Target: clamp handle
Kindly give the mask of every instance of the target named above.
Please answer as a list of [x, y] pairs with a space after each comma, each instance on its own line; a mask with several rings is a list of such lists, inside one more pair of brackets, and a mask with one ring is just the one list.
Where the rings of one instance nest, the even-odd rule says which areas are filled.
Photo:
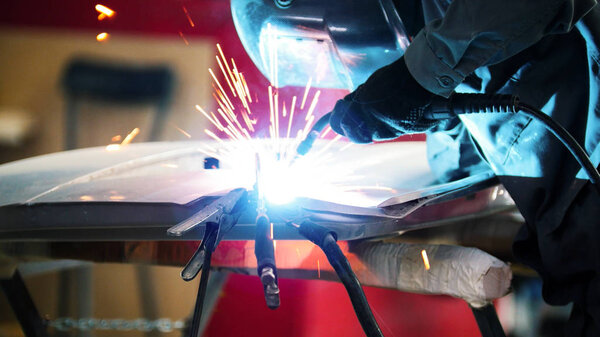
[[258, 217], [256, 221], [255, 253], [257, 260], [257, 273], [262, 283], [267, 306], [271, 309], [277, 309], [280, 305], [279, 289], [278, 285], [277, 270], [275, 263], [273, 239], [270, 235], [270, 222], [268, 217], [263, 214]]

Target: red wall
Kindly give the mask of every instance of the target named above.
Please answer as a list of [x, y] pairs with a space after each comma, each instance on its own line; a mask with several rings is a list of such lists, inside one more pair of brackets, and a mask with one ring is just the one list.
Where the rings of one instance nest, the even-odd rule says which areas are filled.
[[[329, 336], [360, 337], [364, 334], [356, 317], [345, 289], [341, 283], [316, 280], [302, 280], [280, 279], [281, 307], [276, 310], [271, 310], [266, 307], [261, 284], [257, 277], [235, 274], [229, 277], [204, 337], [235, 336], [331, 337]], [[367, 298], [384, 335], [388, 337], [408, 336], [412, 337], [451, 336], [472, 337], [481, 335], [470, 310], [464, 301], [444, 296], [429, 296], [405, 293], [393, 290], [364, 287]]]
[[[40, 27], [46, 27], [54, 29], [84, 30], [114, 34], [136, 34], [169, 37], [183, 41], [181, 34], [186, 38], [202, 37], [220, 44], [228, 58], [234, 58], [239, 69], [243, 72], [251, 90], [259, 95], [259, 102], [253, 104], [253, 111], [259, 114], [259, 128], [267, 129], [268, 118], [260, 118], [268, 114], [267, 80], [254, 65], [245, 51], [236, 33], [231, 16], [229, 0], [109, 0], [104, 1], [76, 0], [31, 0], [29, 1], [9, 1], [2, 5], [3, 9], [0, 13], [0, 25]], [[336, 100], [342, 98], [347, 92], [343, 90], [330, 90], [323, 90], [315, 113], [317, 117], [329, 111], [334, 105]], [[101, 21], [97, 20], [98, 13], [94, 8], [98, 2], [116, 11], [115, 17]], [[294, 87], [280, 89], [280, 96], [289, 104], [293, 95], [301, 96], [305, 88]], [[424, 135], [402, 137], [406, 140], [425, 140]], [[192, 28], [184, 9], [185, 8], [194, 24]]]

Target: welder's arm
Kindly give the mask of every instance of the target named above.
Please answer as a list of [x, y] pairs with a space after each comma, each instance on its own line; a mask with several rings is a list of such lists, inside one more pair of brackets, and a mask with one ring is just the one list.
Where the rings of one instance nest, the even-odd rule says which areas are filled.
[[422, 116], [435, 94], [447, 98], [462, 81], [477, 68], [499, 62], [514, 55], [537, 42], [545, 35], [568, 32], [576, 21], [595, 5], [595, 0], [453, 0], [442, 19], [430, 21], [417, 35], [402, 58], [393, 63], [378, 70], [355, 91], [338, 102], [332, 112], [330, 122], [333, 130], [357, 143], [363, 143], [394, 138], [403, 134], [425, 132], [437, 123]]
[[430, 21], [418, 34], [406, 51], [405, 58], [409, 71], [419, 84], [431, 92], [447, 98], [463, 80], [477, 68], [497, 63], [514, 55], [537, 42], [546, 35], [568, 32], [580, 18], [595, 5], [595, 0], [457, 0], [453, 0], [442, 19]]

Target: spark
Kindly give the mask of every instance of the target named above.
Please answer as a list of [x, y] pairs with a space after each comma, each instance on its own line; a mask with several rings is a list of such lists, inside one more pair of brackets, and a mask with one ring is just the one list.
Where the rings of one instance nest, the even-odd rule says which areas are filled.
[[183, 31], [179, 31], [179, 34], [180, 36], [183, 40], [186, 45], [189, 46], [189, 44], [188, 40], [187, 40], [182, 32]]
[[225, 130], [224, 129], [223, 125], [219, 122], [216, 116], [211, 111], [211, 115], [209, 116], [206, 112], [201, 106], [197, 105], [195, 105], [195, 108], [199, 111], [214, 125], [221, 131]]
[[285, 118], [287, 114], [287, 111], [285, 101], [283, 103], [282, 113], [282, 117], [284, 117]]
[[430, 268], [429, 260], [425, 249], [424, 248], [421, 252], [422, 257], [424, 265], [426, 270], [429, 270]]
[[217, 150], [205, 144], [203, 145], [209, 149], [207, 150], [201, 148], [197, 148], [196, 151], [197, 151], [211, 157], [213, 157], [221, 161], [222, 159], [222, 157], [217, 154]]
[[305, 118], [305, 120], [309, 120], [313, 113], [317, 103], [318, 102], [321, 91], [319, 89], [315, 94], [312, 101]]
[[223, 131], [225, 127], [222, 124], [217, 118], [213, 112], [211, 110], [210, 114], [213, 119], [217, 122], [217, 128], [221, 130], [222, 131]]
[[245, 109], [251, 114], [249, 106], [246, 97], [246, 92], [242, 82], [241, 75], [237, 68], [236, 63], [235, 65], [235, 61], [232, 57], [231, 62], [233, 67], [233, 71], [234, 77], [232, 77], [232, 82], [233, 82], [237, 92], [240, 100]]
[[240, 73], [240, 77], [242, 81], [243, 86], [250, 103], [252, 103], [252, 99], [244, 76], [243, 77], [243, 73]]
[[324, 154], [330, 147], [342, 137], [341, 135], [336, 135], [333, 139], [326, 144], [318, 153], [318, 155]]
[[302, 139], [306, 138], [306, 136], [310, 130], [311, 127], [313, 122], [314, 122], [315, 116], [313, 115], [314, 116], [310, 116], [310, 117], [305, 125], [304, 129], [302, 131], [301, 135], [300, 135]]
[[219, 89], [218, 89], [212, 84], [214, 91], [212, 94], [215, 100], [223, 111], [226, 111], [229, 115], [231, 110], [231, 114], [233, 114], [233, 109], [226, 100], [224, 96]]
[[320, 262], [317, 258], [317, 266], [318, 278], [320, 279], [321, 274], [320, 263]]
[[217, 85], [220, 89], [222, 93], [221, 95], [223, 95], [231, 107], [231, 110], [234, 110], [233, 105], [231, 102], [231, 101], [225, 92], [219, 81], [213, 72], [211, 68], [209, 68], [209, 72]]
[[272, 138], [274, 138], [274, 120], [275, 122], [274, 115], [274, 109], [273, 94], [273, 90], [272, 85], [268, 87], [269, 107], [269, 111], [270, 115], [269, 119], [270, 123], [269, 130]]
[[103, 5], [99, 4], [98, 3], [95, 7], [95, 9], [98, 13], [99, 11], [98, 20], [100, 21], [106, 18], [110, 18], [114, 16], [115, 15], [115, 11]]
[[274, 104], [275, 110], [274, 114], [275, 118], [275, 123], [274, 121], [276, 139], [279, 139], [279, 95], [277, 91], [275, 91], [274, 96]]
[[233, 123], [221, 109], [217, 109], [217, 110], [222, 118], [226, 121], [227, 125], [227, 127], [223, 130], [226, 134], [230, 135], [230, 138], [239, 140], [243, 139], [243, 137], [240, 131], [238, 131]]
[[79, 199], [83, 201], [91, 201], [95, 199], [92, 196], [88, 195], [83, 195], [82, 197], [81, 195]]
[[214, 139], [220, 143], [224, 144], [223, 140], [220, 138], [215, 134], [211, 131], [207, 129], [205, 129], [204, 132], [210, 137]]
[[320, 138], [324, 138], [326, 137], [328, 133], [332, 131], [331, 127], [328, 125], [321, 134], [320, 137]]
[[[241, 126], [234, 113], [231, 110], [227, 111], [226, 109], [226, 112], [229, 116], [231, 120], [235, 123], [235, 125], [231, 124], [231, 128], [230, 128], [233, 132], [238, 134], [241, 138], [245, 138], [241, 134], [247, 135], [248, 140], [251, 137], [248, 135], [246, 130]], [[220, 112], [222, 111], [217, 110]]]
[[233, 140], [236, 140], [237, 135], [232, 134], [229, 128], [227, 128], [222, 131], [225, 132], [228, 137]]
[[110, 34], [106, 32], [101, 32], [103, 33], [100, 33], [96, 36], [96, 40], [100, 42], [104, 42], [108, 40], [110, 38]]
[[309, 77], [309, 79], [306, 86], [303, 97], [300, 109], [303, 110], [308, 94], [312, 81], [312, 77]]
[[186, 7], [184, 6], [182, 6], [182, 8], [186, 16], [191, 27], [194, 27], [195, 26], [193, 21], [192, 20]]
[[249, 117], [248, 115], [243, 113], [242, 115], [244, 122], [247, 126], [249, 130], [253, 132], [255, 131], [254, 129], [253, 122]]
[[234, 96], [236, 95], [228, 76], [224, 69], [221, 61], [217, 55], [216, 58], [216, 59], [221, 70], [226, 80], [231, 91]]
[[140, 133], [140, 129], [136, 127], [129, 133], [121, 143], [120, 145], [122, 146], [127, 145]]
[[185, 136], [188, 138], [191, 138], [192, 137], [189, 133], [177, 126], [173, 124], [172, 125], [172, 126]]
[[339, 149], [340, 153], [341, 151], [345, 151], [346, 150], [354, 145], [354, 143], [349, 142], [341, 148]]
[[[217, 48], [222, 59], [224, 64], [225, 64], [227, 71], [227, 75], [228, 73], [229, 77], [233, 77], [229, 66], [224, 56], [224, 54], [219, 44], [216, 44]], [[236, 94], [230, 83], [230, 87], [232, 92], [235, 97]], [[224, 75], [228, 82], [230, 81], [223, 70]]]
[[119, 195], [112, 195], [114, 196], [110, 196], [109, 199], [112, 200], [124, 200], [125, 198], [125, 196]]
[[292, 100], [290, 113], [288, 123], [287, 133], [286, 134], [286, 138], [290, 139], [290, 132], [292, 124], [292, 122], [294, 114], [294, 108], [296, 104], [296, 96], [293, 96]]
[[[265, 154], [261, 174], [267, 179], [261, 179], [266, 196], [270, 202], [281, 204], [289, 202], [299, 195], [311, 195], [316, 183], [319, 189], [326, 189], [325, 194], [332, 196], [344, 191], [345, 183], [362, 178], [354, 173], [355, 167], [344, 169], [322, 170], [335, 164], [331, 149], [342, 137], [337, 136], [324, 143], [320, 150], [312, 152], [301, 160], [290, 164], [296, 152], [297, 146], [306, 136], [315, 122], [321, 90], [314, 90], [309, 102], [309, 94], [313, 79], [309, 79], [303, 96], [293, 96], [291, 102], [284, 97], [274, 81], [263, 92], [268, 100], [268, 120], [264, 130], [254, 130], [257, 123], [256, 117], [251, 118], [253, 105], [258, 102], [259, 96], [251, 91], [243, 75], [233, 58], [226, 58], [221, 47], [218, 43], [215, 57], [220, 69], [219, 75], [213, 68], [208, 69], [212, 80], [213, 95], [216, 105], [214, 112], [206, 110], [199, 105], [194, 106], [213, 126], [203, 130], [206, 136], [216, 141], [218, 151], [206, 145], [208, 155], [244, 162], [248, 153], [258, 153]], [[355, 205], [359, 201], [370, 200], [364, 193], [357, 192], [344, 199]], [[266, 131], [264, 142], [250, 142], [246, 141], [262, 135]], [[273, 56], [271, 72], [274, 76], [277, 67]], [[271, 49], [265, 51], [272, 56], [277, 52], [274, 44]], [[307, 171], [307, 160], [311, 161]], [[329, 128], [324, 134], [331, 133]], [[275, 241], [273, 232], [270, 237]], [[298, 120], [295, 127], [294, 119]]]
[[112, 137], [111, 140], [113, 142], [117, 142], [121, 141], [122, 137], [121, 135], [116, 135]]

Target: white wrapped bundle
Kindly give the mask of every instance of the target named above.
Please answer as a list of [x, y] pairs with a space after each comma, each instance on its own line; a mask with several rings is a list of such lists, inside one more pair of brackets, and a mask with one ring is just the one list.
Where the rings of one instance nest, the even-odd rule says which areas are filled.
[[[407, 292], [431, 294], [443, 294], [464, 299], [472, 306], [477, 308], [485, 305], [494, 299], [504, 296], [509, 292], [512, 275], [509, 265], [494, 257], [478, 249], [446, 245], [407, 244], [387, 243], [366, 243], [359, 246], [356, 252], [372, 274], [373, 278], [368, 284], [394, 288]], [[425, 250], [430, 268], [426, 269], [422, 251]]]

